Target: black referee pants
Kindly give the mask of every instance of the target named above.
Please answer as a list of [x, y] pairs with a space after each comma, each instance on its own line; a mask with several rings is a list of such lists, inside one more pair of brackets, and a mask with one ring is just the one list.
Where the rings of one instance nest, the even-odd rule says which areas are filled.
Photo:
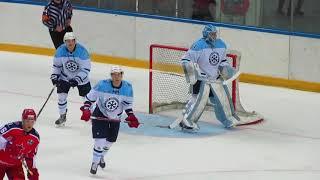
[[56, 49], [61, 45], [64, 43], [63, 40], [63, 38], [66, 32], [73, 32], [73, 30], [71, 26], [67, 26], [69, 27], [66, 27], [66, 29], [60, 32], [53, 31], [49, 31], [52, 41]]

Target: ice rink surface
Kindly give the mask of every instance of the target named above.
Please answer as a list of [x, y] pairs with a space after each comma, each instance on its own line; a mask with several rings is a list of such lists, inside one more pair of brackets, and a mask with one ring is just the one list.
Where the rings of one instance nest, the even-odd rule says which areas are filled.
[[[37, 161], [37, 165], [40, 172], [40, 179], [45, 180], [57, 179], [80, 180], [94, 179], [119, 180], [218, 180], [320, 180], [320, 120], [319, 116], [320, 104], [320, 94], [300, 91], [240, 83], [240, 95], [243, 103], [248, 109], [257, 111], [265, 117], [265, 122], [256, 125], [239, 127], [231, 130], [226, 130], [215, 120], [210, 119], [210, 114], [205, 114], [204, 121], [200, 123], [200, 132], [194, 134], [186, 133], [176, 130], [162, 129], [154, 126], [158, 124], [166, 124], [174, 120], [170, 116], [148, 115], [148, 70], [124, 67], [125, 73], [125, 79], [133, 83], [135, 103], [134, 107], [140, 120], [145, 123], [138, 129], [129, 129], [123, 122], [118, 139], [106, 156], [107, 166], [105, 170], [99, 169], [97, 175], [93, 176], [89, 174], [92, 154], [91, 124], [80, 121], [80, 108], [82, 100], [78, 95], [77, 89], [71, 90], [69, 97], [67, 123], [64, 128], [55, 128], [54, 121], [58, 118], [57, 101], [57, 96], [55, 92], [37, 121], [36, 128], [40, 132], [41, 141]], [[52, 87], [49, 77], [51, 73], [52, 57], [4, 52], [0, 52], [0, 123], [3, 124], [20, 119], [22, 109], [26, 107], [33, 107], [38, 111], [45, 100]], [[109, 76], [110, 65], [93, 63], [91, 74], [92, 84]], [[177, 111], [172, 113], [181, 113]]]

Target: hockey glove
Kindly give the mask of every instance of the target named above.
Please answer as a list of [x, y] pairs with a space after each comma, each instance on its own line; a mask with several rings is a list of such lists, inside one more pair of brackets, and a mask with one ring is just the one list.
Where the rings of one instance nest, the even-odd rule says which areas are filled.
[[59, 82], [59, 75], [57, 74], [52, 74], [50, 80], [51, 78], [52, 83], [54, 86], [58, 86]]
[[31, 180], [39, 180], [39, 174], [37, 168], [33, 168], [29, 170], [32, 172], [32, 176], [28, 171], [28, 179]]
[[132, 128], [138, 128], [138, 127], [140, 124], [138, 120], [135, 116], [135, 115], [131, 113], [131, 115], [130, 113], [126, 119], [125, 119], [128, 124], [129, 127]]
[[74, 80], [76, 79], [72, 79], [68, 81], [70, 82], [69, 83], [71, 87], [75, 87], [78, 86], [78, 81]]
[[91, 116], [90, 105], [89, 103], [85, 103], [80, 109], [82, 111], [82, 115], [80, 119], [86, 121], [86, 122], [89, 121]]

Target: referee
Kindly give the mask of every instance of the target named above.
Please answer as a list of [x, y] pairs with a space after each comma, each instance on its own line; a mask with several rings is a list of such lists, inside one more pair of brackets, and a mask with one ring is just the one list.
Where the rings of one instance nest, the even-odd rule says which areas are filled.
[[42, 16], [42, 20], [43, 24], [49, 28], [49, 32], [53, 43], [56, 49], [61, 45], [64, 43], [63, 38], [66, 32], [71, 32], [73, 31], [71, 26], [72, 10], [72, 6], [70, 1], [68, 0], [51, 0], [45, 7]]

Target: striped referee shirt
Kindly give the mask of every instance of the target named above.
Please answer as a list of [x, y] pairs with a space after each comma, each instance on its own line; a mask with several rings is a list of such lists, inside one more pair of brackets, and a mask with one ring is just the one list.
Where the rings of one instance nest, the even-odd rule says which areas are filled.
[[61, 0], [61, 3], [55, 3], [54, 0], [51, 0], [45, 7], [43, 12], [42, 19], [43, 24], [48, 27], [50, 31], [54, 31], [58, 25], [61, 25], [63, 29], [65, 29], [67, 25], [66, 22], [67, 20], [72, 18], [72, 6], [70, 1], [68, 0]]

